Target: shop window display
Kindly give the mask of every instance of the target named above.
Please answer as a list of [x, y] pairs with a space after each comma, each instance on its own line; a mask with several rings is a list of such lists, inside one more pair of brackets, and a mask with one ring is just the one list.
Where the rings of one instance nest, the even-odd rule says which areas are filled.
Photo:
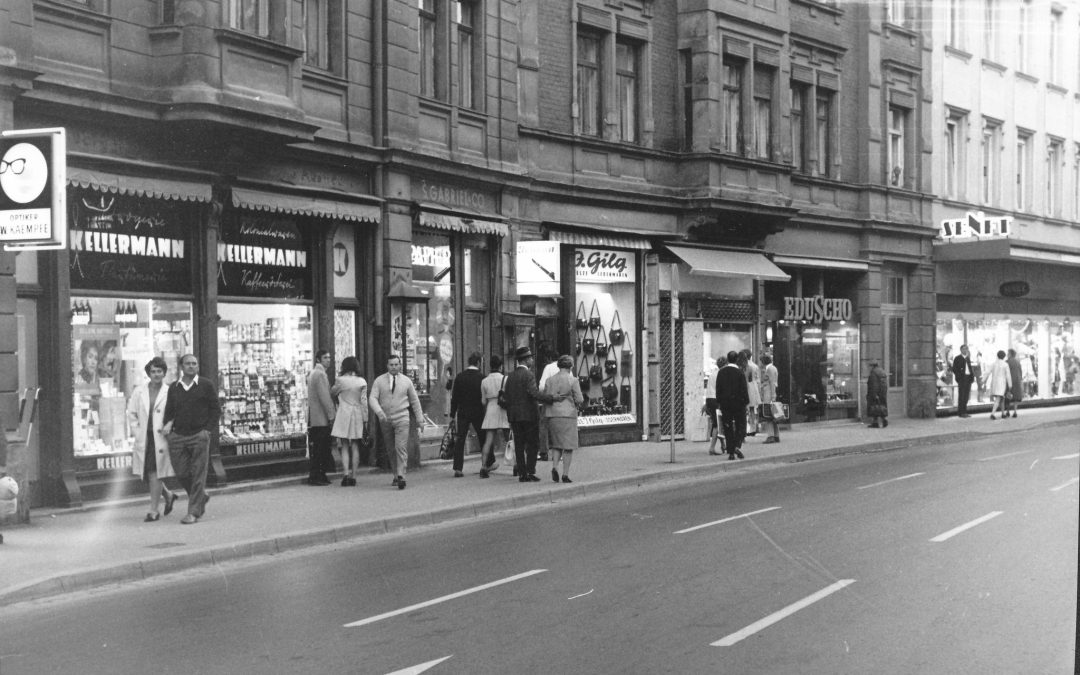
[[134, 446], [133, 429], [129, 428], [126, 412], [128, 399], [136, 386], [146, 381], [144, 366], [154, 355], [164, 358], [169, 367], [166, 383], [177, 379], [179, 357], [192, 350], [192, 311], [190, 301], [73, 297], [71, 304], [73, 383], [73, 432], [75, 457], [116, 455], [98, 462], [98, 468], [117, 468], [130, 465], [130, 454]]
[[998, 350], [1015, 349], [1023, 375], [1024, 399], [1049, 399], [1067, 396], [1080, 396], [1080, 356], [1077, 352], [1077, 340], [1080, 336], [1076, 323], [1066, 319], [1040, 319], [985, 315], [977, 318], [958, 316], [951, 318], [938, 318], [936, 334], [937, 405], [940, 409], [956, 406], [956, 381], [950, 365], [964, 343], [968, 345], [976, 378], [970, 397], [970, 403], [991, 403], [986, 381], [989, 370]]
[[801, 321], [779, 321], [775, 329], [778, 338], [774, 346], [774, 359], [779, 375], [779, 400], [790, 404], [793, 422], [857, 418], [859, 414], [860, 364], [859, 346], [860, 330], [858, 326], [845, 322], [829, 322], [818, 324]]
[[273, 304], [223, 304], [219, 304], [218, 344], [219, 365], [218, 384], [222, 405], [220, 444], [224, 447], [258, 443], [258, 451], [286, 450], [302, 446], [307, 426], [307, 376], [313, 366], [311, 308], [303, 305]]

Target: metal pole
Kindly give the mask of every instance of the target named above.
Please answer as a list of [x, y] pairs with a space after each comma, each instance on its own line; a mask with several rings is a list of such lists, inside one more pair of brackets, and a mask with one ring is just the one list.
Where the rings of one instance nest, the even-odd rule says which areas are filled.
[[675, 406], [677, 402], [676, 391], [676, 318], [679, 312], [678, 263], [672, 263], [671, 270], [670, 335], [671, 344], [670, 355], [670, 378], [672, 399], [670, 409], [670, 462], [675, 464]]

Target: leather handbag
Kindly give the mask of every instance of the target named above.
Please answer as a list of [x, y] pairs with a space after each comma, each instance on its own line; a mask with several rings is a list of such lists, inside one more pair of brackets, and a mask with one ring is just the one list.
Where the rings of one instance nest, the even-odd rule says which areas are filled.
[[613, 378], [604, 383], [602, 387], [602, 393], [605, 404], [609, 405], [613, 405], [619, 401], [620, 397], [620, 391]]
[[501, 408], [505, 409], [507, 406], [506, 396], [505, 392], [505, 388], [507, 377], [508, 376], [504, 375], [500, 389], [497, 396], [497, 405]]
[[602, 323], [600, 313], [597, 301], [594, 299], [589, 313], [588, 324], [588, 328], [602, 328]]
[[595, 352], [596, 347], [595, 338], [586, 338], [582, 340], [582, 351], [587, 354], [591, 354]]
[[578, 306], [575, 315], [575, 325], [577, 330], [586, 330], [588, 326], [587, 316], [585, 315], [584, 300]]
[[621, 325], [621, 320], [619, 316], [618, 310], [615, 310], [608, 336], [610, 345], [621, 345], [624, 338], [624, 332]]
[[598, 364], [591, 366], [589, 373], [589, 377], [593, 380], [598, 382], [603, 381], [604, 377], [603, 368]]
[[605, 362], [604, 368], [606, 373], [610, 375], [615, 375], [618, 371], [618, 362], [614, 359], [609, 358]]
[[624, 375], [620, 388], [620, 404], [625, 407], [626, 411], [630, 409], [632, 401], [632, 385], [628, 377]]
[[578, 371], [578, 380], [583, 396], [587, 397], [591, 386], [591, 379], [588, 373], [587, 362], [587, 357], [582, 357], [579, 362]]
[[609, 352], [609, 347], [608, 343], [604, 342], [599, 342], [595, 344], [595, 352], [598, 357], [602, 358], [607, 356]]

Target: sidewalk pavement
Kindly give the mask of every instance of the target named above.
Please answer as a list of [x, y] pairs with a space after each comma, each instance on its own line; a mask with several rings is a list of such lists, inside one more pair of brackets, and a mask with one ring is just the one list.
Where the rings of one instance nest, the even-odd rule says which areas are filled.
[[212, 490], [205, 517], [193, 526], [180, 526], [179, 521], [186, 511], [186, 500], [178, 499], [174, 513], [154, 523], [143, 523], [149, 497], [106, 500], [77, 509], [33, 509], [29, 524], [4, 527], [5, 542], [0, 549], [0, 606], [185, 570], [388, 533], [412, 527], [476, 518], [515, 509], [535, 508], [572, 499], [608, 495], [676, 479], [700, 479], [763, 464], [788, 463], [832, 456], [934, 445], [946, 452], [950, 444], [1002, 432], [1029, 432], [1051, 425], [1080, 425], [1080, 405], [1021, 410], [1017, 419], [990, 421], [987, 414], [961, 418], [917, 419], [892, 418], [887, 429], [872, 429], [855, 422], [798, 425], [782, 434], [782, 443], [764, 445], [765, 433], [746, 439], [744, 460], [729, 461], [726, 456], [708, 456], [706, 442], [676, 441], [674, 464], [671, 460], [671, 444], [640, 442], [584, 447], [574, 453], [570, 485], [550, 482], [550, 463], [538, 463], [540, 482], [520, 484], [505, 462], [487, 481], [478, 479], [479, 456], [470, 456], [465, 477], [454, 479], [449, 461], [430, 461], [408, 475], [408, 487], [403, 492], [391, 485], [391, 474], [373, 469], [358, 478], [356, 487], [308, 486], [299, 478], [240, 483]]

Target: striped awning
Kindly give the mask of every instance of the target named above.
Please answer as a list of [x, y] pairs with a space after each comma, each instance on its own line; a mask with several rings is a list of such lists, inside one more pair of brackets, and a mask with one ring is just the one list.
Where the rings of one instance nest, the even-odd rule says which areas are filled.
[[789, 281], [790, 277], [762, 254], [754, 252], [668, 246], [667, 249], [690, 267], [690, 275], [696, 275], [729, 278], [749, 278], [767, 281]]
[[460, 232], [494, 235], [505, 238], [508, 234], [508, 226], [496, 216], [485, 214], [475, 214], [462, 212], [450, 213], [439, 212], [425, 209], [421, 209], [419, 216], [419, 224], [424, 227]]
[[101, 171], [82, 169], [68, 166], [67, 171], [67, 181], [70, 186], [93, 189], [113, 194], [185, 201], [210, 202], [212, 197], [211, 187], [209, 183], [201, 183], [170, 179], [122, 175]]
[[378, 223], [381, 216], [381, 208], [377, 205], [341, 201], [320, 197], [287, 193], [275, 193], [245, 188], [235, 187], [231, 189], [233, 206], [258, 211], [327, 218], [338, 220]]
[[618, 248], [640, 250], [650, 250], [652, 246], [648, 239], [641, 237], [621, 236], [603, 232], [591, 232], [572, 230], [550, 229], [548, 239], [573, 246], [603, 248]]

